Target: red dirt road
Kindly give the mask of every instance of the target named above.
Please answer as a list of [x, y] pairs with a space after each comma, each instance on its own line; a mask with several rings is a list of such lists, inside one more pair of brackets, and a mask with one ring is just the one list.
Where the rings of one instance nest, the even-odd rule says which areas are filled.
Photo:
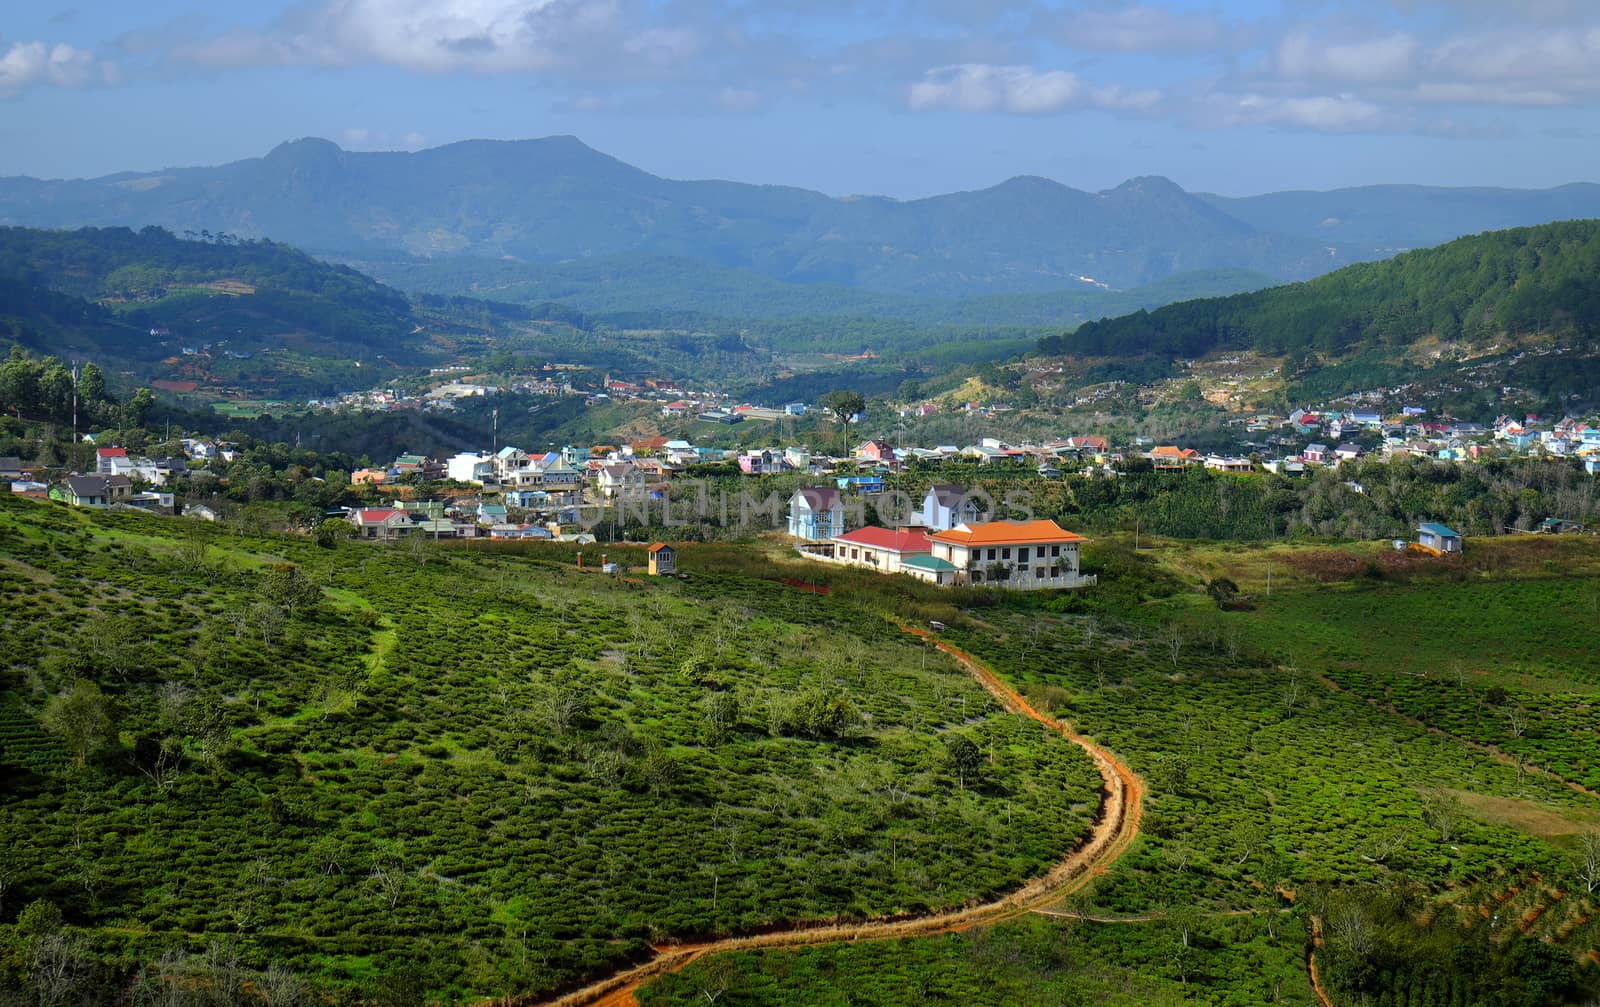
[[[1019, 889], [991, 903], [913, 917], [857, 920], [845, 923], [804, 925], [791, 929], [695, 943], [666, 944], [655, 948], [655, 957], [548, 1002], [551, 1007], [636, 1007], [635, 990], [654, 977], [678, 970], [702, 955], [735, 950], [788, 947], [837, 942], [928, 936], [1002, 922], [1044, 907], [1079, 888], [1113, 864], [1138, 835], [1143, 793], [1140, 779], [1109, 752], [1072, 731], [1068, 726], [1038, 711], [976, 659], [943, 641], [933, 640], [935, 647], [956, 659], [1006, 710], [1031, 718], [1083, 748], [1094, 761], [1103, 781], [1101, 809], [1088, 834], [1076, 849], [1044, 875], [1024, 883]], [[495, 1002], [497, 1007], [531, 1007], [542, 1002], [529, 997], [509, 997]], [[928, 631], [902, 626], [906, 632], [929, 639]]]

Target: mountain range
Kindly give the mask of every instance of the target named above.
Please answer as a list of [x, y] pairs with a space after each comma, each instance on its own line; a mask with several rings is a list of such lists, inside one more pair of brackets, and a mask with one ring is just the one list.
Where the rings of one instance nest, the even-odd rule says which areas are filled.
[[[1126, 290], [1172, 277], [1214, 271], [1235, 288], [1245, 270], [1267, 282], [1296, 280], [1478, 230], [1600, 214], [1600, 185], [1578, 184], [1540, 191], [1382, 186], [1324, 192], [1285, 192], [1240, 199], [1189, 192], [1164, 177], [1141, 177], [1093, 194], [1038, 177], [1017, 177], [990, 188], [906, 201], [876, 196], [837, 198], [799, 188], [660, 178], [563, 136], [521, 141], [468, 141], [413, 153], [345, 151], [325, 139], [285, 142], [265, 156], [218, 166], [118, 174], [90, 180], [0, 179], [0, 223], [48, 227], [159, 225], [174, 230], [269, 238], [343, 260], [420, 291], [500, 294], [471, 278], [496, 263], [497, 283], [542, 301], [562, 292], [580, 308], [610, 298], [640, 264], [676, 263], [672, 282], [692, 294], [702, 286], [726, 287], [728, 270], [758, 281], [937, 300], [1000, 294]], [[654, 307], [623, 297], [620, 308]], [[600, 273], [574, 285], [573, 273]]]

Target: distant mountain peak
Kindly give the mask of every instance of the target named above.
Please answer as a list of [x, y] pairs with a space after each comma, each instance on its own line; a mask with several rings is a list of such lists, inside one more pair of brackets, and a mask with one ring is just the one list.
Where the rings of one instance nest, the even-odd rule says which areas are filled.
[[1188, 195], [1187, 191], [1167, 177], [1158, 175], [1132, 177], [1109, 191], [1117, 193], [1169, 194]]
[[299, 139], [286, 141], [276, 146], [267, 154], [268, 158], [303, 154], [326, 155], [337, 155], [345, 152], [333, 141], [318, 137], [305, 137]]

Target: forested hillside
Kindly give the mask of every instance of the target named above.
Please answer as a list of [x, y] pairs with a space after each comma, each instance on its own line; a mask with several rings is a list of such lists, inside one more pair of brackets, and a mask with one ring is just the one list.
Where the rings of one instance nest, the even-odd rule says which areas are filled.
[[1105, 321], [1087, 323], [1070, 335], [1046, 338], [1040, 345], [1041, 352], [1195, 357], [1217, 349], [1253, 349], [1272, 354], [1312, 352], [1339, 356], [1362, 348], [1404, 346], [1425, 337], [1482, 341], [1503, 333], [1546, 332], [1574, 340], [1593, 340], [1600, 328], [1600, 221], [1573, 221], [1472, 236], [1382, 262], [1354, 265], [1308, 282], [1222, 298], [1184, 302]]

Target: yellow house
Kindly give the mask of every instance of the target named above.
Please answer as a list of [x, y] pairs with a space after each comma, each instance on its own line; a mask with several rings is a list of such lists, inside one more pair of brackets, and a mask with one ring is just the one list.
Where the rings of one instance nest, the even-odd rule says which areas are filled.
[[648, 548], [648, 573], [652, 576], [671, 575], [675, 573], [675, 550], [669, 545], [662, 543], [655, 543]]

